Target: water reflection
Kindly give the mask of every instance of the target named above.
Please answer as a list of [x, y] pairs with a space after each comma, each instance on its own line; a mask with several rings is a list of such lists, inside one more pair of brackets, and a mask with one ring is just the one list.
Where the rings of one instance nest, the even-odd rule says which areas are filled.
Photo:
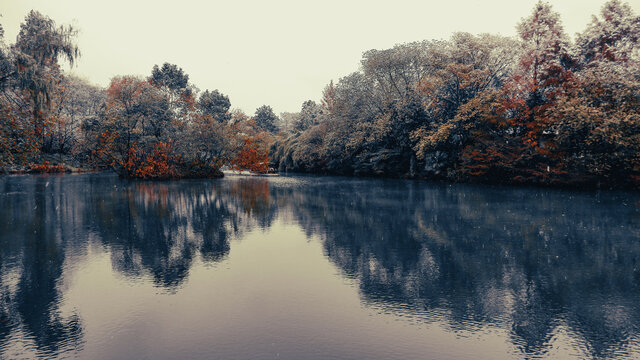
[[77, 199], [67, 199], [60, 195], [59, 182], [49, 188], [51, 182], [44, 178], [37, 178], [28, 186], [10, 181], [0, 181], [0, 194], [20, 193], [20, 201], [3, 201], [0, 207], [0, 275], [0, 344], [5, 344], [9, 338], [18, 333], [23, 333], [30, 343], [22, 351], [28, 353], [33, 351], [42, 356], [53, 356], [69, 350], [80, 350], [82, 341], [82, 324], [76, 312], [63, 313], [59, 307], [62, 301], [61, 280], [67, 247], [66, 236], [75, 231], [73, 215], [68, 208], [58, 212], [70, 200], [75, 207]]
[[[128, 276], [139, 277], [149, 272], [158, 286], [169, 288], [177, 287], [186, 279], [195, 255], [199, 255], [207, 262], [218, 262], [230, 252], [229, 240], [231, 236], [241, 237], [242, 232], [249, 231], [256, 225], [264, 228], [270, 226], [275, 214], [275, 208], [270, 208], [268, 185], [267, 181], [250, 181], [241, 179], [232, 182], [151, 183], [147, 182], [120, 183], [106, 191], [94, 191], [98, 194], [92, 197], [86, 208], [86, 216], [105, 245], [110, 247], [113, 269]], [[103, 187], [102, 181], [98, 179], [95, 185], [98, 189]]]
[[[567, 331], [583, 352], [595, 357], [626, 356], [631, 342], [639, 342], [640, 324], [640, 195], [627, 193], [585, 193], [539, 189], [451, 186], [416, 182], [305, 177], [297, 178], [237, 178], [173, 182], [125, 182], [111, 176], [90, 175], [58, 177], [0, 177], [0, 353], [19, 353], [47, 357], [83, 350], [83, 316], [64, 301], [65, 283], [75, 263], [90, 259], [92, 246], [98, 246], [109, 254], [113, 271], [130, 282], [150, 280], [158, 287], [170, 293], [179, 292], [195, 263], [214, 264], [223, 260], [231, 253], [233, 241], [241, 241], [246, 233], [270, 228], [277, 219], [300, 227], [307, 235], [321, 238], [326, 257], [340, 269], [342, 275], [356, 280], [363, 304], [381, 311], [409, 318], [418, 323], [443, 323], [452, 331], [482, 331], [488, 327], [507, 330], [511, 342], [523, 356], [545, 356], [558, 332]], [[27, 349], [12, 349], [17, 339], [28, 344]]]
[[582, 345], [595, 357], [612, 356], [631, 339], [638, 338], [640, 315], [640, 215], [637, 205], [629, 206], [627, 197], [608, 194], [604, 196], [535, 189], [495, 189], [466, 186], [423, 185], [414, 183], [382, 181], [375, 183], [355, 183], [351, 186], [320, 185], [305, 190], [305, 196], [292, 196], [296, 208], [313, 210], [297, 213], [301, 224], [323, 234], [327, 254], [345, 273], [358, 279], [363, 300], [391, 311], [413, 314], [427, 321], [433, 320], [435, 313], [442, 314], [453, 330], [462, 329], [471, 330], [480, 325], [493, 324], [510, 329], [512, 341], [526, 354], [544, 355], [557, 328], [566, 324], [574, 335], [581, 337]]

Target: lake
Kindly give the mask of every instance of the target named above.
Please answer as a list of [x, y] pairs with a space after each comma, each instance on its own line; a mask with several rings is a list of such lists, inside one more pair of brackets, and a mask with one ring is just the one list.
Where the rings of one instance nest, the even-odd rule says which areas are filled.
[[425, 359], [640, 358], [640, 194], [631, 192], [587, 191], [446, 184], [415, 181], [306, 176], [248, 177], [167, 182], [125, 181], [112, 174], [0, 177], [0, 358], [158, 359]]

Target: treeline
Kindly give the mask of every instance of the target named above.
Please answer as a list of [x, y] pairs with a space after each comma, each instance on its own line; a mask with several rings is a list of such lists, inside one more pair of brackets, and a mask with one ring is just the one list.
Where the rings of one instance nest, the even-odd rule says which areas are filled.
[[270, 106], [259, 107], [252, 117], [231, 108], [230, 98], [217, 90], [199, 92], [179, 66], [167, 63], [152, 68], [148, 77], [115, 76], [106, 90], [64, 73], [59, 63], [66, 60], [72, 65], [79, 57], [74, 27], [56, 26], [53, 20], [33, 10], [25, 19], [15, 43], [6, 46], [0, 26], [0, 171], [63, 171], [69, 167], [110, 168], [125, 177], [147, 178], [218, 177], [222, 166], [259, 172], [270, 170], [356, 175], [440, 179], [451, 181], [625, 187], [640, 187], [640, 19], [625, 2], [610, 0], [573, 41], [564, 33], [559, 16], [548, 3], [538, 2], [531, 15], [517, 24], [519, 39], [487, 34], [456, 33], [449, 39], [400, 44], [390, 49], [365, 51], [360, 70], [326, 86], [320, 102], [305, 101], [299, 113], [282, 113], [279, 118]]
[[474, 182], [555, 184], [614, 187], [639, 187], [640, 181], [640, 17], [636, 16], [629, 5], [618, 0], [611, 0], [604, 4], [601, 11], [573, 41], [564, 32], [559, 16], [548, 3], [538, 2], [530, 16], [521, 20], [517, 27], [519, 39], [483, 34], [456, 33], [448, 41], [426, 41], [399, 45], [387, 50], [371, 50], [363, 54], [361, 70], [345, 77], [326, 87], [320, 104], [310, 101], [304, 103], [299, 114], [283, 114], [290, 135], [278, 139], [271, 148], [272, 163], [280, 170], [358, 175], [441, 179]]
[[232, 112], [229, 97], [216, 90], [199, 93], [183, 70], [174, 64], [155, 65], [148, 77], [115, 76], [107, 89], [96, 87], [77, 77], [66, 75], [59, 62], [67, 60], [72, 66], [80, 54], [74, 42], [76, 29], [66, 26], [57, 26], [53, 20], [35, 11], [30, 11], [21, 27], [15, 43], [7, 46], [3, 41], [4, 31], [0, 25], [0, 171], [54, 172], [76, 167], [88, 169], [111, 168], [124, 177], [147, 178], [218, 177], [222, 166], [266, 173], [269, 165], [267, 152], [276, 128], [277, 117], [269, 106], [261, 106], [252, 118], [237, 110]]

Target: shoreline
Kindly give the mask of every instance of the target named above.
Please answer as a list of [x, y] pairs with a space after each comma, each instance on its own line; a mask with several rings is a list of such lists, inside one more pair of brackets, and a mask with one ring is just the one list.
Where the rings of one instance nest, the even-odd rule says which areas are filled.
[[[399, 176], [383, 175], [354, 175], [325, 172], [314, 172], [292, 171], [261, 174], [248, 171], [232, 170], [220, 170], [222, 176], [216, 177], [197, 177], [159, 178], [130, 178], [119, 176], [121, 178], [131, 180], [140, 180], [173, 181], [208, 178], [209, 179], [219, 179], [225, 177], [276, 177], [292, 175], [299, 176], [340, 177], [351, 179], [379, 179], [421, 181], [452, 185], [457, 184], [476, 185], [492, 187], [519, 188], [537, 188], [567, 190], [584, 191], [592, 192], [595, 191], [621, 191], [640, 192], [640, 188], [617, 186], [604, 186], [601, 184], [579, 183], [559, 183], [549, 184], [530, 182], [506, 182], [500, 183], [476, 181], [453, 181], [445, 179], [433, 178]], [[0, 171], [0, 178], [4, 175], [64, 175], [87, 174], [107, 173], [119, 174], [111, 169], [102, 169], [80, 168], [65, 166], [65, 171], [41, 171], [29, 169], [4, 169], [4, 171]]]

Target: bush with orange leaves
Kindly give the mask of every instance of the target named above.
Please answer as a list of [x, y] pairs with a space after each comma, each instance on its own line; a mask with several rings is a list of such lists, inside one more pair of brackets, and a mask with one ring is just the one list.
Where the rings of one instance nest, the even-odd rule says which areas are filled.
[[248, 170], [253, 172], [262, 173], [268, 172], [269, 166], [269, 158], [266, 149], [260, 149], [256, 145], [251, 137], [246, 137], [242, 146], [238, 152], [236, 157], [231, 161], [233, 170]]
[[135, 140], [129, 147], [124, 156], [120, 156], [114, 144], [118, 136], [108, 131], [104, 131], [98, 139], [98, 144], [93, 153], [97, 164], [102, 164], [114, 170], [121, 176], [126, 178], [151, 179], [206, 178], [215, 178], [223, 175], [219, 169], [220, 163], [201, 161], [196, 157], [190, 161], [177, 152], [171, 142], [157, 142], [147, 151]]
[[172, 149], [170, 144], [160, 142], [156, 143], [152, 150], [146, 154], [140, 148], [136, 141], [129, 149], [129, 153], [125, 161], [119, 164], [120, 172], [122, 176], [129, 178], [152, 179], [164, 179], [179, 178], [178, 174], [177, 165], [179, 161], [179, 157], [172, 153]]
[[49, 161], [44, 161], [43, 163], [37, 164], [31, 164], [29, 172], [34, 173], [63, 173], [66, 171], [62, 164], [54, 164], [47, 162]]

